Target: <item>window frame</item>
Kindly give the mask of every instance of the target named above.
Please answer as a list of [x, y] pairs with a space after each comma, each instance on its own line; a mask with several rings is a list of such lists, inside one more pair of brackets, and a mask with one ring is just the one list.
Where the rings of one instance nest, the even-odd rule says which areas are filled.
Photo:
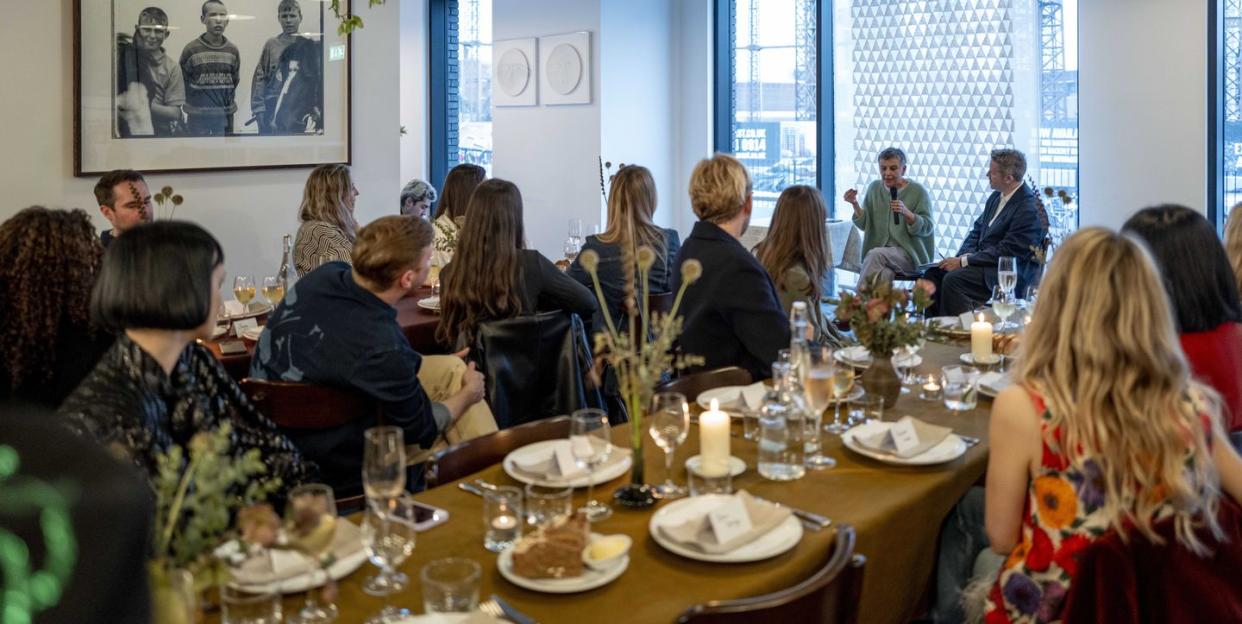
[[429, 0], [428, 73], [428, 100], [429, 119], [428, 142], [428, 177], [431, 184], [441, 190], [448, 171], [457, 164], [458, 150], [460, 97], [459, 90], [458, 39], [459, 17], [458, 0]]
[[1224, 221], [1227, 217], [1228, 207], [1224, 206], [1225, 198], [1225, 144], [1224, 69], [1226, 64], [1222, 62], [1224, 51], [1224, 0], [1211, 0], [1208, 5], [1207, 44], [1207, 160], [1208, 170], [1206, 218], [1216, 227], [1218, 232], [1223, 231]]

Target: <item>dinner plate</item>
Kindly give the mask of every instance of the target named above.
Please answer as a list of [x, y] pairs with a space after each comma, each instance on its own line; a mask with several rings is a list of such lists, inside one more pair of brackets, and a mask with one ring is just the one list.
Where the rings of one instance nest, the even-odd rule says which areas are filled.
[[649, 522], [649, 532], [656, 543], [672, 553], [695, 560], [718, 563], [737, 563], [758, 561], [777, 556], [793, 548], [801, 539], [803, 532], [801, 522], [791, 514], [784, 522], [760, 537], [729, 552], [721, 554], [709, 554], [683, 546], [667, 538], [659, 531], [659, 527], [677, 525], [697, 516], [703, 515], [724, 503], [731, 495], [710, 494], [680, 499], [669, 503], [653, 514]]
[[871, 366], [873, 362], [873, 357], [865, 347], [861, 346], [854, 346], [835, 351], [833, 355], [835, 360], [849, 365], [855, 368], [865, 369]]
[[973, 353], [966, 353], [960, 354], [959, 359], [964, 363], [971, 365], [981, 365], [986, 366], [995, 364], [1000, 361], [1000, 356], [995, 353], [991, 354], [991, 358], [980, 362], [976, 362]]
[[[510, 547], [500, 553], [497, 559], [497, 568], [502, 577], [517, 586], [534, 591], [561, 594], [583, 592], [603, 586], [620, 577], [628, 567], [630, 559], [628, 555], [622, 556], [618, 562], [604, 570], [597, 570], [585, 565], [583, 574], [577, 577], [567, 578], [533, 579], [520, 576], [513, 569], [512, 555], [513, 547]], [[592, 540], [603, 536], [599, 534], [591, 533]]]
[[[568, 439], [555, 439], [537, 442], [524, 446], [509, 453], [502, 462], [502, 467], [509, 476], [524, 483], [550, 487], [587, 487], [592, 475], [583, 476], [566, 482], [557, 480], [539, 479], [530, 476], [517, 468], [517, 462], [538, 457], [542, 455], [550, 457], [557, 445], [569, 445]], [[596, 470], [593, 475], [595, 486], [604, 483], [627, 473], [632, 463], [632, 458], [628, 450], [613, 445], [613, 452], [623, 451], [625, 455], [621, 461], [608, 463]]]
[[[241, 568], [234, 571], [234, 586], [256, 593], [275, 591], [281, 593], [296, 593], [324, 585], [326, 581], [325, 576], [319, 569], [308, 570], [283, 578], [278, 578], [270, 571], [256, 575], [245, 574], [246, 564], [242, 564]], [[327, 570], [332, 579], [338, 580], [354, 572], [367, 560], [367, 553], [362, 544], [360, 528], [355, 524], [341, 517], [337, 525], [337, 532], [334, 539], [333, 554], [337, 557]], [[296, 565], [311, 566], [309, 559], [285, 550], [279, 555], [300, 558]], [[245, 582], [249, 579], [255, 579], [259, 582]]]
[[991, 372], [981, 375], [978, 381], [978, 387], [980, 394], [994, 399], [998, 394], [1013, 383], [1007, 373], [997, 372]]
[[440, 300], [439, 296], [432, 296], [417, 301], [417, 306], [423, 309], [439, 312], [440, 308]]
[[843, 397], [839, 398], [831, 397], [828, 402], [828, 405], [834, 405], [838, 403], [846, 403], [860, 398], [865, 395], [865, 388], [858, 384], [854, 384], [849, 393]]
[[218, 322], [230, 322], [250, 318], [258, 317], [271, 312], [274, 308], [269, 304], [259, 304], [250, 307], [245, 311], [232, 315], [219, 315]]
[[868, 436], [881, 433], [892, 427], [896, 423], [887, 421], [875, 421], [859, 425], [843, 433], [842, 440], [845, 446], [853, 451], [881, 462], [897, 465], [915, 466], [932, 465], [948, 462], [956, 459], [966, 452], [968, 444], [955, 434], [951, 433], [941, 442], [921, 454], [908, 458], [902, 458], [895, 455], [871, 450], [858, 443], [855, 436]]
[[[730, 456], [728, 463], [731, 476], [735, 477], [745, 472], [747, 466], [744, 460], [734, 456]], [[684, 464], [687, 471], [698, 473], [698, 469], [701, 463], [701, 455], [696, 455], [687, 459]]]

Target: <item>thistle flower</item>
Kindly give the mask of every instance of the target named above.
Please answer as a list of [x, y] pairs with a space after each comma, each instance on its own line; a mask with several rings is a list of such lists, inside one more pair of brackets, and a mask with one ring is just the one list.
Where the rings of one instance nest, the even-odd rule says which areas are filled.
[[1043, 189], [1044, 196], [1045, 195], [1050, 197], [1054, 195], [1054, 191], [1053, 187], [1049, 186], [1048, 186]]
[[643, 245], [638, 248], [637, 255], [637, 263], [640, 270], [644, 272], [650, 270], [656, 260], [654, 251], [650, 246]]
[[681, 266], [681, 275], [683, 280], [686, 284], [690, 284], [698, 280], [702, 274], [702, 265], [697, 259], [690, 259], [683, 262]]
[[598, 269], [599, 257], [596, 251], [589, 249], [581, 252], [578, 258], [579, 262], [588, 273], [592, 275], [596, 274]]
[[180, 206], [183, 202], [183, 198], [180, 194], [176, 194], [171, 197], [171, 201], [174, 206]]
[[167, 196], [171, 196], [175, 190], [170, 186], [166, 186], [161, 189], [161, 194]]

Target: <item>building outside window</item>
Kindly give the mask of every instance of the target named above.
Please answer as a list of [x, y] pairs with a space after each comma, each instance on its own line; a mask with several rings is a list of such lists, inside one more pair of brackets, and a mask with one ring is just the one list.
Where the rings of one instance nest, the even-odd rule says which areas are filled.
[[484, 166], [490, 178], [492, 171], [491, 55], [492, 47], [492, 0], [458, 0], [458, 30], [459, 96], [457, 150], [457, 163], [470, 163]]

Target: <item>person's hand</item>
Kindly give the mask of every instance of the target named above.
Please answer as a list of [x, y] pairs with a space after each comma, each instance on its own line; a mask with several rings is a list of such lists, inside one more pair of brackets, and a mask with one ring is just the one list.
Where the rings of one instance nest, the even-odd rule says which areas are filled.
[[858, 193], [856, 189], [851, 188], [845, 192], [843, 198], [845, 202], [852, 204], [857, 204], [857, 197]]
[[963, 266], [960, 257], [950, 257], [942, 259], [938, 266], [941, 269], [945, 271], [951, 271], [959, 269]]
[[890, 210], [894, 213], [901, 215], [904, 218], [910, 214], [904, 204], [901, 200], [892, 200], [890, 203]]
[[467, 365], [467, 370], [463, 373], [462, 384], [462, 391], [465, 395], [468, 405], [472, 405], [483, 400], [485, 388], [483, 374], [476, 369], [475, 364], [472, 362]]

